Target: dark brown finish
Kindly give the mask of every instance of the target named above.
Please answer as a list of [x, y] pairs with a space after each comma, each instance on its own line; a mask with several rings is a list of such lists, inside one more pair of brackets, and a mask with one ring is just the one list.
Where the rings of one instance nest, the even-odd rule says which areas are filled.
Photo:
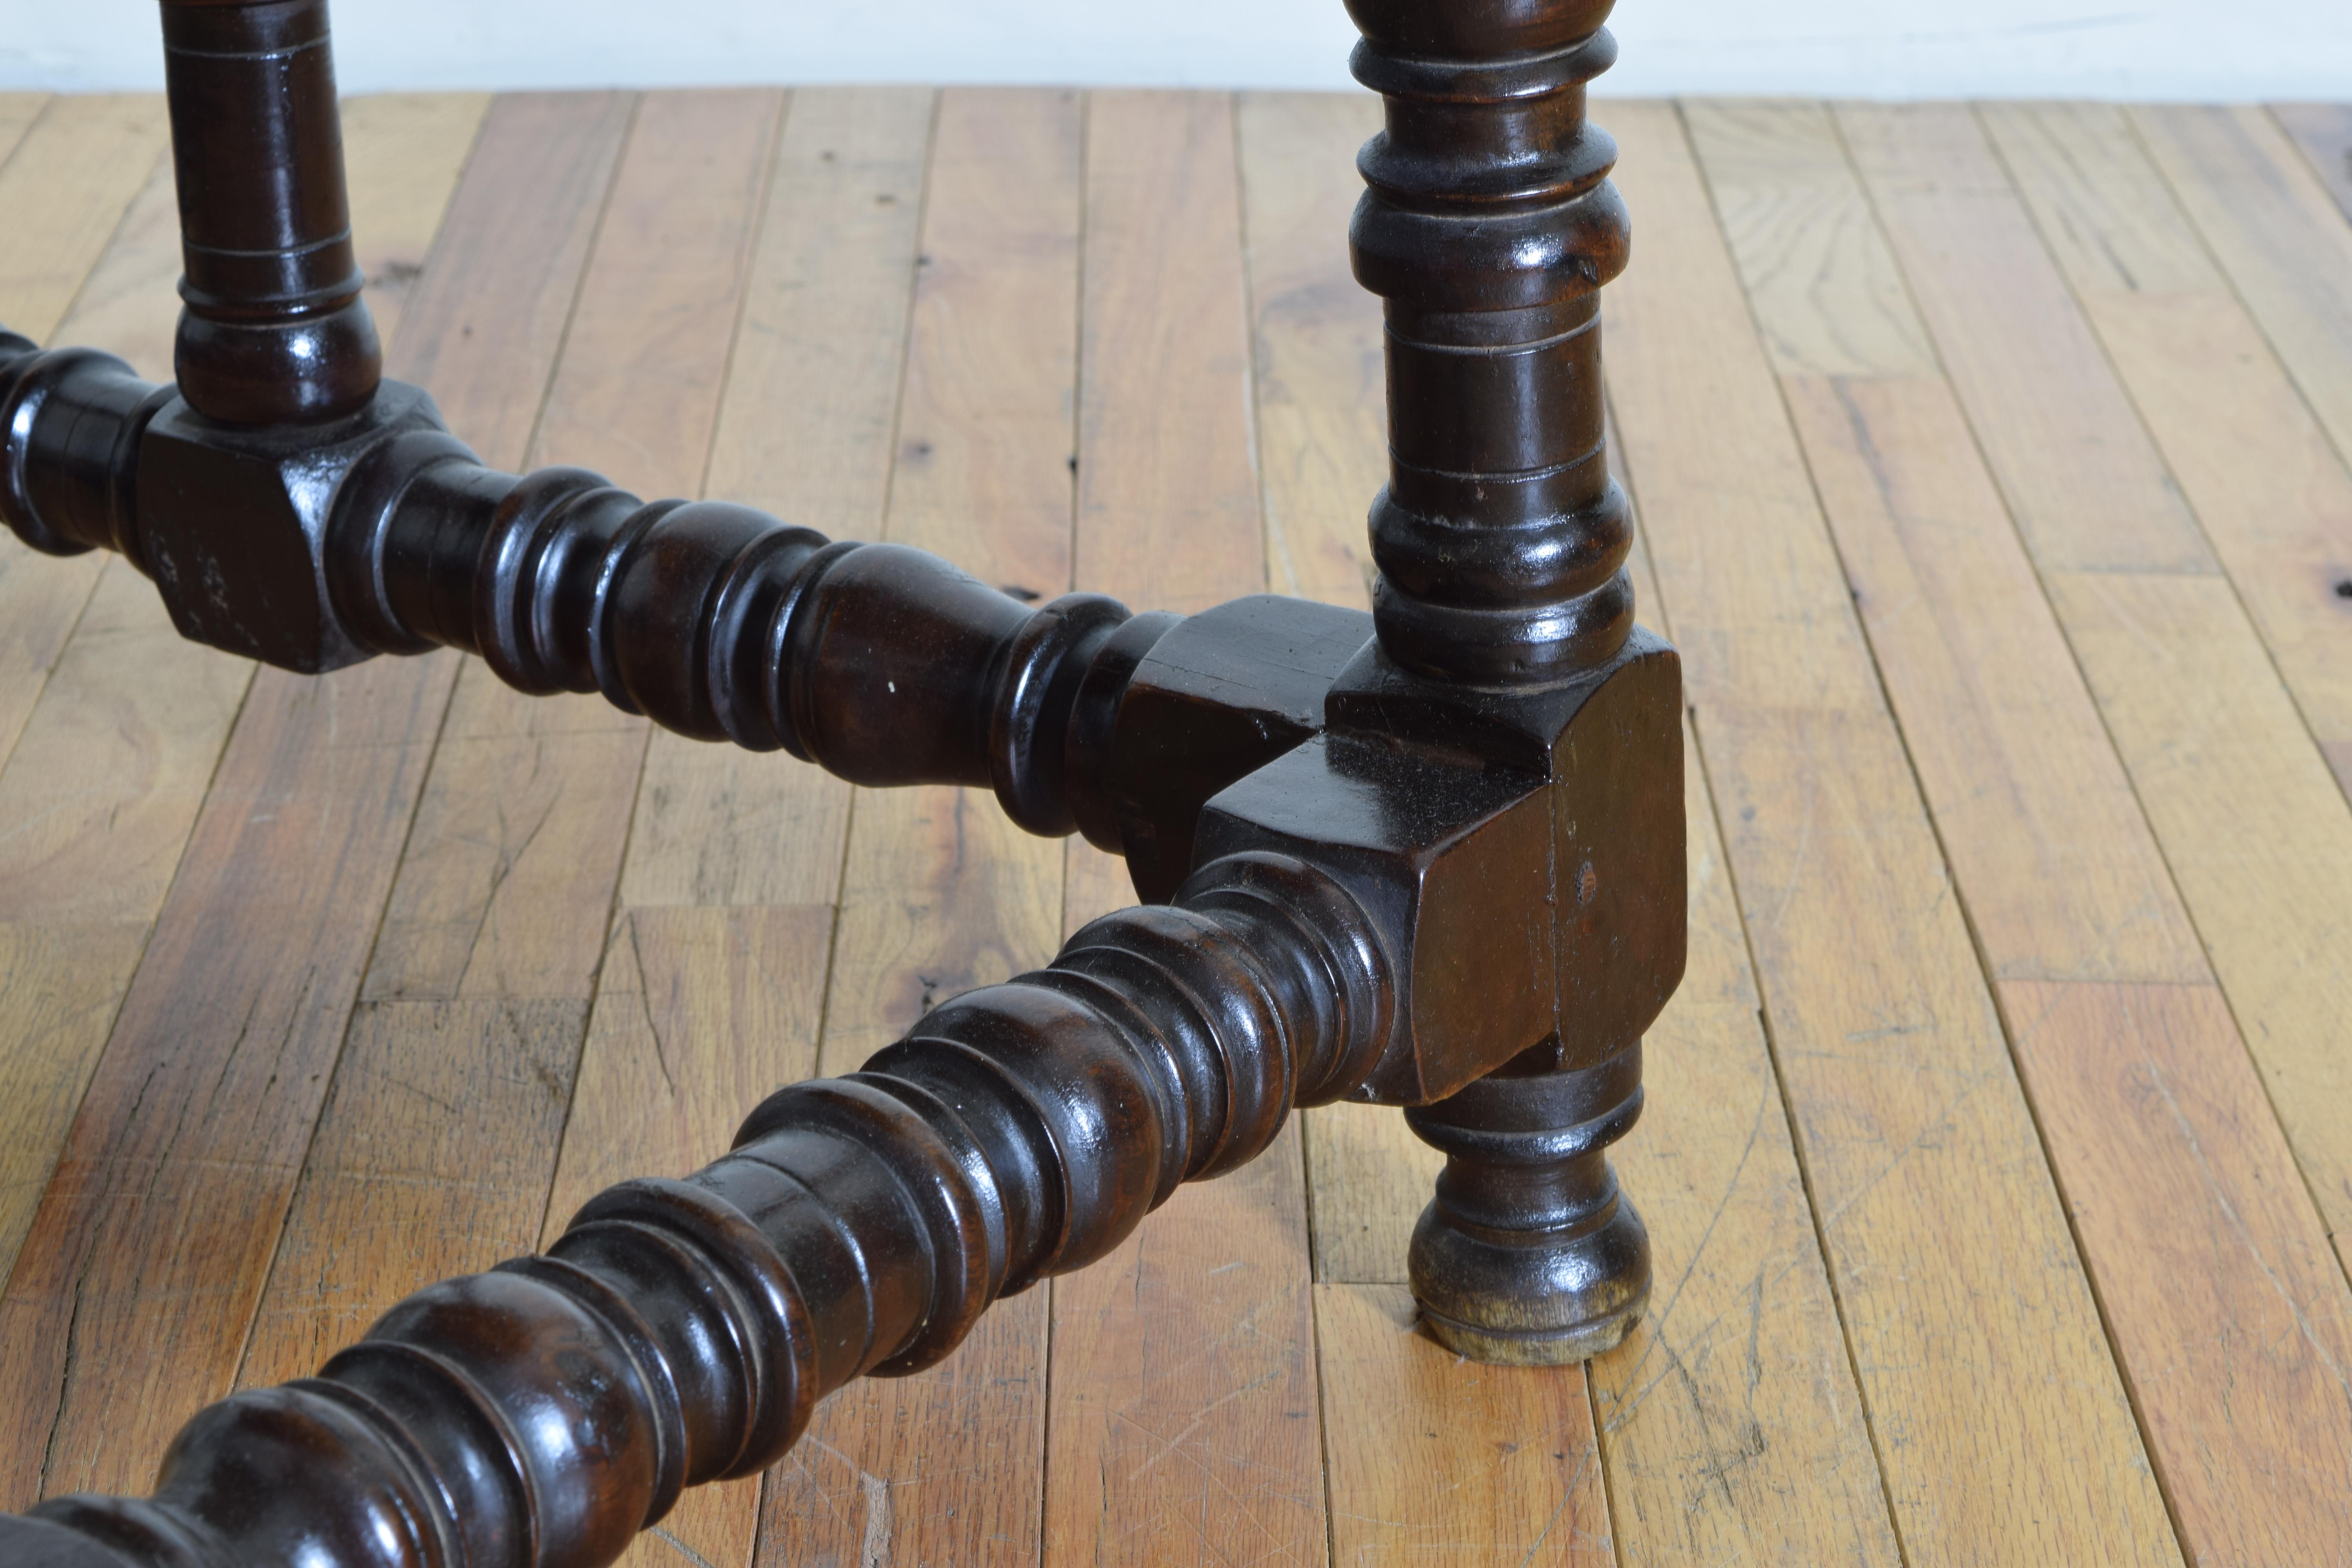
[[485, 468], [445, 430], [429, 397], [395, 382], [359, 414], [329, 428], [226, 430], [103, 354], [25, 353], [24, 340], [1, 338], [0, 396], [31, 434], [3, 472], [19, 487], [0, 506], [26, 542], [57, 553], [117, 547], [156, 578], [183, 635], [304, 673], [445, 645], [480, 654], [502, 679], [525, 692], [592, 691], [684, 735], [790, 752], [857, 784], [992, 785], [1009, 816], [1030, 831], [1058, 837], [1081, 826], [1105, 849], [1135, 848], [1149, 889], [1164, 897], [1189, 868], [1193, 820], [1211, 795], [1317, 728], [1322, 690], [1370, 633], [1361, 615], [1266, 598], [1239, 601], [1186, 622], [1080, 593], [1034, 607], [904, 545], [841, 543], [730, 503], [645, 502], [583, 469], [553, 468], [519, 479]]
[[[1176, 906], [1132, 910], [1086, 927], [1049, 970], [951, 1001], [850, 1078], [798, 1084], [770, 1098], [739, 1132], [735, 1152], [688, 1180], [626, 1183], [589, 1202], [548, 1255], [431, 1288], [402, 1304], [314, 1380], [236, 1395], [197, 1416], [167, 1458], [153, 1500], [60, 1498], [34, 1511], [147, 1563], [516, 1564], [607, 1563], [689, 1484], [755, 1472], [782, 1457], [823, 1396], [856, 1375], [919, 1370], [951, 1351], [991, 1300], [1106, 1254], [1181, 1182], [1233, 1169], [1270, 1143], [1292, 1105], [1333, 1097], [1387, 1025], [1388, 975], [1346, 895], [1319, 872], [1277, 858], [1238, 856], [1196, 873]], [[84, 1548], [37, 1562], [105, 1562]]]
[[[1599, 1152], [1631, 1126], [1640, 1108], [1638, 1041], [1681, 977], [1685, 947], [1679, 663], [1670, 647], [1633, 626], [1629, 508], [1607, 470], [1600, 370], [1598, 292], [1627, 258], [1627, 216], [1607, 177], [1615, 145], [1584, 119], [1585, 82], [1614, 61], [1606, 0], [1444, 5], [1418, 0], [1350, 0], [1360, 31], [1354, 74], [1386, 98], [1386, 126], [1359, 159], [1369, 187], [1351, 227], [1357, 279], [1385, 299], [1391, 479], [1370, 516], [1380, 644], [1340, 678], [1328, 702], [1335, 736], [1273, 764], [1245, 788], [1323, 763], [1333, 784], [1401, 768], [1345, 735], [1476, 754], [1484, 771], [1420, 759], [1380, 793], [1423, 808], [1495, 794], [1494, 816], [1443, 864], [1423, 874], [1404, 1007], [1413, 1019], [1422, 1081], [1380, 1086], [1404, 1104], [1450, 1094], [1475, 1073], [1438, 1070], [1455, 1052], [1484, 1072], [1509, 1037], [1531, 1044], [1505, 1083], [1479, 1084], [1414, 1114], [1413, 1130], [1449, 1155], [1436, 1198], [1415, 1229], [1410, 1268], [1426, 1324], [1444, 1343], [1484, 1361], [1580, 1361], [1622, 1340], [1647, 1296], [1649, 1246]], [[1490, 958], [1517, 938], [1544, 954], [1510, 984]], [[1538, 907], [1558, 922], [1549, 933], [1528, 925]]]
[[1357, 279], [1386, 301], [1391, 483], [1373, 510], [1371, 528], [1382, 647], [1400, 667], [1444, 679], [1522, 684], [1593, 668], [1622, 645], [1632, 624], [1633, 587], [1622, 568], [1632, 535], [1626, 501], [1606, 471], [1599, 369], [1598, 289], [1624, 266], [1626, 215], [1607, 178], [1615, 145], [1584, 120], [1584, 83], [1614, 61], [1606, 0], [1515, 0], [1478, 6], [1417, 0], [1354, 0], [1349, 8], [1364, 36], [1351, 61], [1355, 76], [1387, 100], [1387, 124], [1358, 160], [1369, 187], [1350, 229]]
[[164, 0], [162, 10], [184, 267], [174, 369], [188, 406], [211, 419], [233, 425], [310, 424], [355, 414], [367, 405], [381, 381], [382, 351], [366, 305], [351, 232], [326, 0]]
[[[1103, 779], [1079, 825], [1091, 843], [1124, 857], [1139, 897], [1162, 901], [1196, 863], [1195, 826], [1202, 806], [1226, 786], [1302, 743], [1324, 727], [1324, 700], [1333, 679], [1371, 635], [1366, 616], [1358, 611], [1262, 595], [1243, 598], [1172, 623], [1126, 681], [1122, 695], [1104, 689], [1104, 700], [1118, 696], [1116, 724], [1089, 713], [1070, 731], [1076, 773]], [[1117, 744], [1099, 763], [1083, 750], [1098, 737]]]
[[1632, 621], [1628, 514], [1602, 448], [1596, 295], [1626, 254], [1609, 139], [1583, 121], [1584, 85], [1614, 54], [1591, 0], [1358, 0], [1357, 75], [1389, 100], [1353, 231], [1358, 277], [1387, 300], [1392, 480], [1372, 507], [1373, 616], [1256, 595], [1182, 618], [1075, 593], [1035, 606], [903, 545], [844, 543], [728, 503], [641, 500], [578, 468], [501, 474], [458, 444], [421, 390], [383, 382], [350, 255], [322, 0], [163, 0], [188, 269], [176, 387], [152, 387], [109, 357], [0, 337], [0, 517], [40, 550], [117, 549], [155, 581], [184, 635], [303, 673], [446, 645], [472, 652], [522, 692], [590, 691], [688, 736], [791, 753], [861, 784], [987, 784], [1016, 824], [1122, 852], [1146, 904], [1086, 926], [1049, 969], [949, 1001], [851, 1077], [790, 1087], [758, 1109], [730, 1154], [685, 1182], [628, 1182], [589, 1202], [549, 1252], [414, 1295], [314, 1379], [237, 1395], [200, 1414], [173, 1447], [152, 1500], [65, 1497], [0, 1526], [0, 1542], [34, 1563], [581, 1567], [608, 1562], [693, 1483], [757, 1472], [795, 1441], [817, 1399], [860, 1374], [912, 1372], [949, 1353], [992, 1300], [1103, 1257], [1181, 1182], [1227, 1172], [1268, 1148], [1292, 1108], [1346, 1097], [1401, 1106], [1449, 1162], [1411, 1250], [1425, 1324], [1444, 1343], [1488, 1361], [1573, 1362], [1617, 1342], [1647, 1296], [1648, 1241], [1603, 1157], [1640, 1111], [1640, 1038], [1681, 977], [1685, 938], [1679, 660]]

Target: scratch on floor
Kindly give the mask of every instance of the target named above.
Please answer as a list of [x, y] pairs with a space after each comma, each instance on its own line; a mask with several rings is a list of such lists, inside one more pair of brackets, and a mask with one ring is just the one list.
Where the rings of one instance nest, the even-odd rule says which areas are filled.
[[1931, 1138], [1957, 1128], [1958, 1113], [1979, 1089], [1995, 1079], [1996, 1070], [1989, 1069], [1962, 1077], [1963, 1089], [1942, 1108], [1941, 1111], [1904, 1143], [1887, 1162], [1820, 1218], [1820, 1229], [1825, 1237], [1835, 1226], [1843, 1215], [1867, 1196]]
[[1520, 1561], [1517, 1568], [1529, 1568], [1568, 1510], [1594, 1457], [1595, 1447], [1588, 1446], [1580, 1455], [1576, 1468], [1562, 1489], [1559, 1500], [1543, 1527]]
[[655, 1525], [646, 1532], [662, 1542], [686, 1559], [697, 1568], [717, 1568], [714, 1564], [667, 1529]]
[[2207, 1156], [2197, 1131], [2180, 1106], [2161, 1068], [2151, 1058], [2141, 1061], [2150, 1083], [2163, 1101], [2215, 1203], [2246, 1254], [2287, 1311], [2298, 1333], [2334, 1381], [2348, 1410], [2352, 1412], [2352, 1377], [2329, 1352], [2304, 1308], [2265, 1255]]
[[[1691, 1248], [1682, 1272], [1663, 1305], [1650, 1319], [1650, 1332], [1643, 1348], [1620, 1386], [1633, 1386], [1653, 1352], [1664, 1345], [1664, 1331], [1693, 1274], [1706, 1253], [1715, 1232], [1738, 1191], [1748, 1162], [1757, 1148], [1778, 1084], [1768, 1074], [1759, 1083], [1757, 1106], [1745, 1143], [1696, 1245]], [[1654, 1378], [1610, 1424], [1612, 1430], [1631, 1417]], [[1718, 1317], [1701, 1329], [1696, 1342], [1702, 1342]]]
[[1160, 1450], [1128, 1476], [1130, 1484], [1171, 1455], [1181, 1453], [1182, 1446], [1203, 1426], [1217, 1410], [1265, 1386], [1281, 1374], [1278, 1371], [1265, 1373], [1233, 1389], [1203, 1406], [1173, 1438], [1163, 1437], [1150, 1428], [1120, 1413], [1114, 1413], [1138, 1432], [1160, 1446]]

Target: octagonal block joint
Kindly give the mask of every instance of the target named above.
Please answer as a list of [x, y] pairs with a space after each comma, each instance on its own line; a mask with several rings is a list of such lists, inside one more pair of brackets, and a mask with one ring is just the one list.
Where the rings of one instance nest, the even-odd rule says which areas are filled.
[[1469, 689], [1410, 675], [1367, 647], [1329, 689], [1323, 732], [1218, 794], [1202, 812], [1195, 859], [1265, 848], [1304, 858], [1342, 880], [1375, 921], [1402, 983], [1394, 1029], [1372, 1072], [1350, 1097], [1412, 1106], [1440, 1100], [1524, 1054], [1528, 1070], [1580, 1070], [1632, 1048], [1681, 980], [1687, 942], [1679, 656], [1662, 638], [1638, 629], [1617, 657], [1575, 679], [1532, 690]]

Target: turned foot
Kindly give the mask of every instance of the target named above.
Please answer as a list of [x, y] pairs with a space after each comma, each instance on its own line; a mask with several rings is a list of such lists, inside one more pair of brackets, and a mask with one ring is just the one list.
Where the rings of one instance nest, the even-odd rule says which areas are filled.
[[1642, 1108], [1639, 1043], [1607, 1062], [1574, 1070], [1527, 1070], [1532, 1052], [1446, 1100], [1405, 1112], [1412, 1131], [1448, 1157], [1411, 1241], [1411, 1285], [1428, 1330], [1441, 1343], [1475, 1361], [1502, 1364], [1552, 1365], [1582, 1362], [1616, 1346], [1638, 1319], [1648, 1296], [1651, 1270], [1647, 1231], [1622, 1194], [1603, 1152], [1633, 1126]]

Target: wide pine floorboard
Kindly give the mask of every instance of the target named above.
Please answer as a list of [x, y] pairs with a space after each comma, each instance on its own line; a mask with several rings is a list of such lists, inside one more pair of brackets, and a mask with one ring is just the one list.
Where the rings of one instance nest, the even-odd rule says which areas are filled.
[[[1606, 308], [1614, 468], [1638, 510], [1641, 613], [1684, 648], [1690, 700], [1691, 967], [1648, 1044], [1650, 1107], [1618, 1163], [1657, 1248], [1651, 1308], [1625, 1346], [1582, 1369], [1511, 1372], [1461, 1363], [1415, 1331], [1403, 1247], [1435, 1163], [1389, 1110], [1312, 1111], [1251, 1171], [1180, 1196], [1097, 1270], [1005, 1305], [941, 1368], [844, 1394], [772, 1473], [691, 1498], [632, 1551], [634, 1563], [1971, 1564], [2352, 1564], [2352, 110], [1602, 101], [1637, 241]], [[984, 794], [855, 791], [791, 762], [679, 742], [587, 700], [529, 703], [447, 654], [298, 682], [184, 644], [127, 565], [38, 558], [2, 540], [0, 564], [0, 1508], [71, 1489], [143, 1489], [172, 1430], [237, 1384], [301, 1375], [408, 1289], [533, 1247], [608, 1181], [690, 1170], [775, 1083], [854, 1066], [940, 998], [1048, 960], [1060, 935], [1126, 896], [1116, 862], [1011, 830]], [[346, 114], [357, 233], [392, 359], [492, 462], [588, 465], [640, 491], [739, 500], [844, 536], [919, 543], [1030, 596], [1089, 587], [1183, 611], [1260, 589], [1364, 604], [1363, 514], [1383, 475], [1379, 308], [1349, 277], [1344, 234], [1377, 104], [1360, 95], [828, 89], [365, 99]], [[177, 251], [158, 101], [0, 95], [0, 325], [168, 371]]]

